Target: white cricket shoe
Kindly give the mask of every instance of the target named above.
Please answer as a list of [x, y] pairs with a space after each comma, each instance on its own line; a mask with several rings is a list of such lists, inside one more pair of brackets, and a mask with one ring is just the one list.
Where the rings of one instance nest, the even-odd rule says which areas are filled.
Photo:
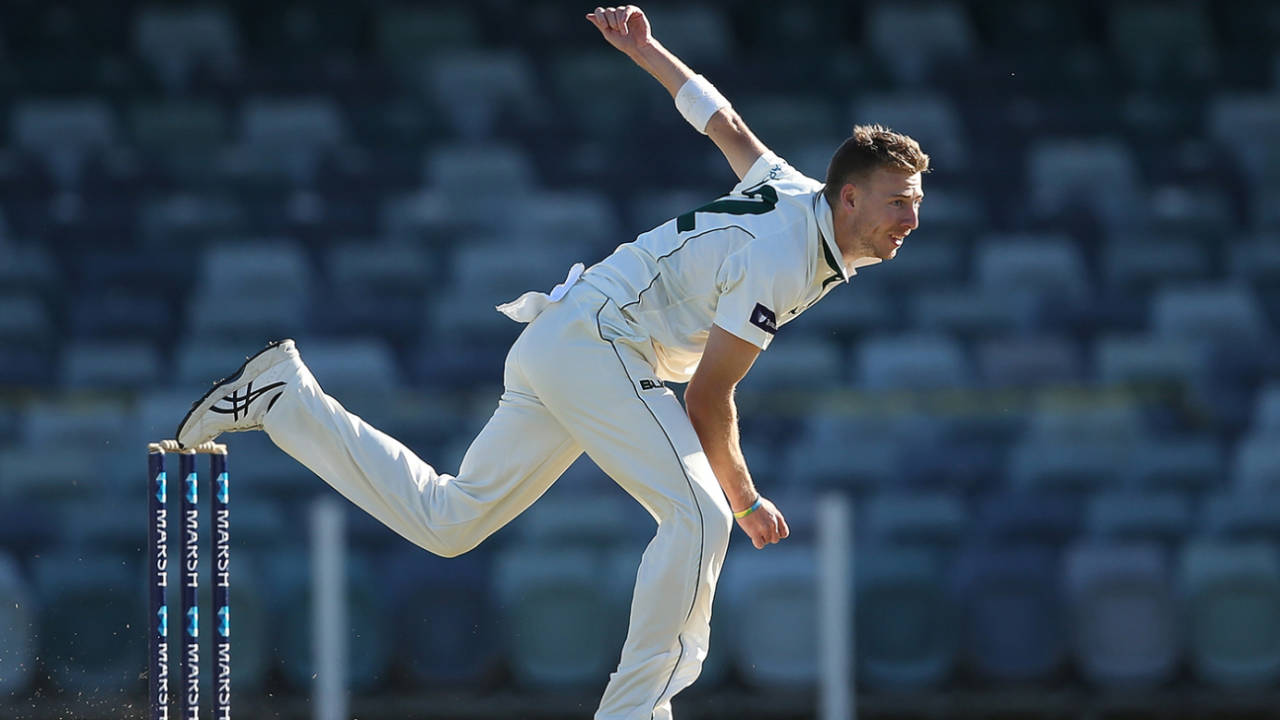
[[181, 446], [190, 448], [211, 440], [225, 432], [236, 432], [262, 429], [263, 417], [292, 383], [296, 382], [301, 361], [292, 338], [268, 344], [265, 348], [250, 358], [232, 375], [216, 382], [204, 396], [195, 402], [178, 427], [176, 437]]

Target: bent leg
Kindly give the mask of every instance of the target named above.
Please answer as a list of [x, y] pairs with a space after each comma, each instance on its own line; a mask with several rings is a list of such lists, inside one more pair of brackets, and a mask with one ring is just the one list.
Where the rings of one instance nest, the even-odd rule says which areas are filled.
[[440, 556], [451, 557], [466, 552], [519, 514], [546, 491], [581, 453], [581, 448], [534, 395], [508, 385], [493, 416], [469, 447], [457, 476], [441, 474], [398, 441], [376, 429], [325, 394], [309, 371], [301, 366], [300, 377], [264, 418], [264, 429], [276, 445], [317, 474], [346, 498], [410, 541]]
[[633, 597], [628, 634], [617, 670], [611, 677], [595, 716], [596, 720], [670, 719], [670, 699], [697, 678], [709, 645], [711, 604], [732, 528], [731, 511], [685, 411], [672, 392], [654, 381], [653, 371], [636, 351], [603, 340], [587, 314], [555, 310], [555, 317], [563, 317], [564, 330], [554, 338], [555, 362], [532, 354], [525, 365], [531, 385], [591, 458], [659, 521], [658, 531], [642, 556]]
[[698, 678], [710, 644], [710, 621], [715, 590], [732, 530], [731, 511], [682, 407], [669, 390], [649, 398], [632, 398], [632, 403], [641, 406], [630, 427], [639, 436], [649, 435], [649, 448], [585, 439], [589, 455], [619, 484], [657, 516], [659, 526], [642, 557], [633, 594], [628, 633], [617, 670], [612, 675], [595, 716], [597, 720], [652, 718], [670, 720], [672, 698]]

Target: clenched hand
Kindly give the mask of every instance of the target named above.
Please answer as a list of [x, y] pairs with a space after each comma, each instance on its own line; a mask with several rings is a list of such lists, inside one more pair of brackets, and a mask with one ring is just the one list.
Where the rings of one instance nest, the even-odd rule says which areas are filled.
[[651, 40], [650, 25], [643, 11], [634, 5], [618, 7], [597, 7], [593, 13], [588, 13], [585, 17], [597, 27], [608, 42], [623, 53], [629, 54], [648, 44]]
[[768, 544], [774, 544], [789, 536], [789, 528], [782, 514], [771, 501], [761, 496], [761, 507], [745, 517], [737, 520], [738, 524], [751, 539], [756, 549], [762, 549]]

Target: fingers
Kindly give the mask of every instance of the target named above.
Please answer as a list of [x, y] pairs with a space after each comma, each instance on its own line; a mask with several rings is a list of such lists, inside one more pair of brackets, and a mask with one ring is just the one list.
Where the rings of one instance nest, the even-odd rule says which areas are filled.
[[631, 15], [639, 9], [634, 6], [624, 6], [620, 7], [596, 7], [593, 13], [586, 15], [587, 19], [592, 21], [601, 31], [611, 30], [622, 35], [629, 34], [627, 22]]
[[626, 22], [626, 7], [616, 8], [608, 8], [608, 16], [610, 27], [617, 32], [624, 35], [628, 33]]
[[759, 519], [748, 530], [748, 534], [757, 550], [771, 544], [775, 544], [788, 537], [790, 533], [789, 528], [781, 513], [774, 511], [761, 514]]
[[782, 537], [778, 525], [774, 522], [772, 518], [767, 518], [764, 522], [760, 522], [750, 529], [747, 533], [756, 549], [761, 549], [770, 544], [776, 544]]

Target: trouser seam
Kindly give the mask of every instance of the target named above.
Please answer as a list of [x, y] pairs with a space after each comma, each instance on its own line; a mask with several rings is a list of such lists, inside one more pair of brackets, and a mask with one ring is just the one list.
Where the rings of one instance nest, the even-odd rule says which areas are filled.
[[[611, 347], [631, 385], [634, 394], [649, 413], [668, 442], [689, 488], [694, 507], [697, 511], [699, 522], [699, 553], [689, 610], [686, 615], [685, 624], [689, 621], [697, 604], [697, 599], [705, 554], [705, 521], [693, 482], [684, 466], [679, 453], [666, 429], [656, 415], [636, 389], [635, 382], [627, 368], [615, 344], [611, 341], [605, 339], [600, 323], [600, 315], [611, 301], [607, 299], [595, 313], [596, 328], [599, 338]], [[667, 681], [662, 690], [658, 695], [650, 712], [651, 717], [655, 716], [657, 707], [669, 689], [685, 653], [683, 633], [677, 633], [677, 640], [680, 646], [680, 650]]]

